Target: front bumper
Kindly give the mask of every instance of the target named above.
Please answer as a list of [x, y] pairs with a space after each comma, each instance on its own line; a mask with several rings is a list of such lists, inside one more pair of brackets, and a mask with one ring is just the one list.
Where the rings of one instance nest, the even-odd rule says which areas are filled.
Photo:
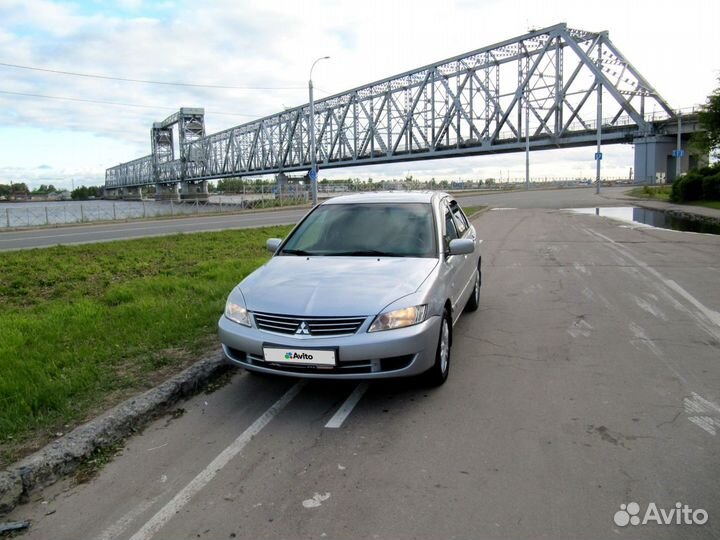
[[[326, 337], [300, 336], [270, 332], [240, 325], [222, 316], [218, 322], [220, 340], [226, 357], [231, 363], [253, 371], [309, 378], [350, 380], [357, 379], [372, 379], [415, 376], [427, 371], [435, 361], [441, 319], [437, 316], [430, 317], [425, 322], [406, 328], [371, 333], [367, 332], [367, 321], [354, 335]], [[337, 348], [337, 366], [331, 367], [293, 366], [265, 362], [262, 345], [271, 343], [292, 349]]]

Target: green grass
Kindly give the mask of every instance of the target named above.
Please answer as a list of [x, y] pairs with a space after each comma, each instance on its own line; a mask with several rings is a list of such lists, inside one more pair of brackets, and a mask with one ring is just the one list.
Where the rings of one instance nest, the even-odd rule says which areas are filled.
[[[664, 185], [662, 186], [646, 186], [634, 188], [625, 194], [635, 197], [670, 202], [671, 185]], [[708, 208], [720, 209], [720, 201], [692, 201], [685, 203], [677, 203], [680, 204], [685, 204], [689, 206], [700, 206]]]
[[662, 186], [646, 186], [634, 188], [626, 194], [635, 197], [657, 200], [670, 202], [671, 185], [664, 185]]
[[0, 466], [43, 444], [58, 431], [65, 431], [88, 416], [182, 368], [216, 340], [216, 323], [231, 288], [270, 256], [263, 245], [268, 237], [284, 237], [291, 227], [271, 227], [258, 229], [196, 234], [2, 253], [0, 257]]
[[698, 202], [694, 202], [690, 203], [691, 205], [700, 206], [708, 208], [719, 209], [720, 211], [720, 201], [696, 201]]
[[484, 209], [488, 207], [486, 206], [470, 206], [468, 207], [463, 207], [463, 210], [467, 217], [470, 218], [475, 214]]

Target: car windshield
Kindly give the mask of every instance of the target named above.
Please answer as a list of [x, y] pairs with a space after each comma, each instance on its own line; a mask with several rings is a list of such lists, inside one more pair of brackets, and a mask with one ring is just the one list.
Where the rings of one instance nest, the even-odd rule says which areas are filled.
[[428, 259], [437, 255], [432, 208], [429, 203], [406, 203], [396, 204], [376, 203], [354, 204], [327, 204], [319, 207], [307, 217], [288, 239], [280, 253], [282, 255], [357, 256], [419, 257]]

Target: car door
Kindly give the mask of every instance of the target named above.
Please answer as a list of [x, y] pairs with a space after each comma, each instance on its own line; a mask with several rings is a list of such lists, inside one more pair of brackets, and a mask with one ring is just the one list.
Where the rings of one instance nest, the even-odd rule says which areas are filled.
[[[462, 307], [472, 293], [478, 256], [477, 252], [472, 254], [462, 255], [463, 261], [462, 267], [460, 273], [462, 284], [461, 297]], [[472, 239], [476, 244], [477, 249], [474, 227], [470, 224], [456, 200], [451, 200], [447, 202], [454, 220], [457, 231], [460, 238]]]
[[447, 277], [450, 300], [452, 304], [453, 314], [453, 322], [458, 319], [459, 313], [463, 306], [462, 302], [462, 295], [464, 287], [464, 273], [466, 264], [465, 255], [449, 255], [449, 244], [451, 240], [460, 238], [456, 223], [447, 200], [442, 200], [440, 207], [443, 218], [443, 262], [445, 273]]

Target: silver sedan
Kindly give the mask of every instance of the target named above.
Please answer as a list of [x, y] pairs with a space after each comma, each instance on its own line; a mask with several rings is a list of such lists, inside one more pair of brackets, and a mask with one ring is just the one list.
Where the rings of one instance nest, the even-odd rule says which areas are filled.
[[275, 255], [231, 291], [219, 323], [219, 337], [228, 360], [253, 372], [331, 379], [370, 379], [423, 375], [432, 386], [444, 383], [449, 373], [452, 329], [463, 310], [472, 311], [478, 308], [481, 279], [481, 260], [476, 232], [455, 200], [445, 193], [427, 192], [359, 194], [334, 198], [312, 209], [285, 239], [269, 239], [266, 245]]

